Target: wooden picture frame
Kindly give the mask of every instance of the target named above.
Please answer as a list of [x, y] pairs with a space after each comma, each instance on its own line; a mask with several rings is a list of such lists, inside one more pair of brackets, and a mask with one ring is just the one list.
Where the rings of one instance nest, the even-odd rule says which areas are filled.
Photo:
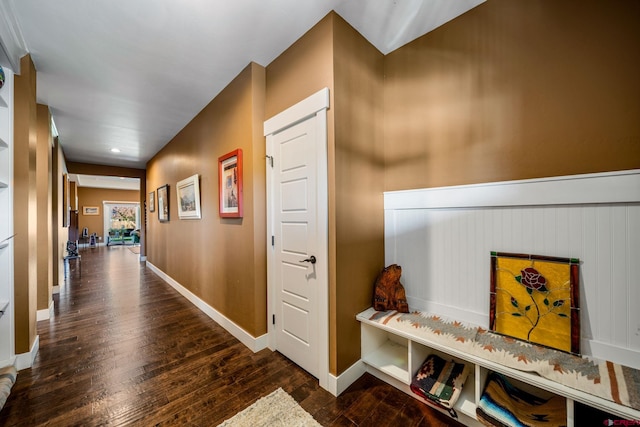
[[149, 202], [148, 209], [149, 207], [149, 212], [155, 212], [155, 191], [151, 191], [150, 193], [149, 191]]
[[99, 206], [83, 206], [83, 215], [100, 215], [100, 210]]
[[219, 180], [219, 216], [225, 218], [243, 218], [243, 161], [241, 148], [233, 151], [218, 158]]
[[196, 174], [178, 182], [176, 186], [176, 192], [178, 212], [179, 219], [201, 219], [199, 179], [199, 175]]
[[158, 207], [158, 218], [160, 222], [168, 222], [170, 218], [169, 197], [169, 185], [165, 184], [157, 189]]
[[67, 173], [62, 174], [62, 202], [63, 206], [62, 213], [62, 227], [69, 227], [70, 208], [69, 197], [69, 178]]

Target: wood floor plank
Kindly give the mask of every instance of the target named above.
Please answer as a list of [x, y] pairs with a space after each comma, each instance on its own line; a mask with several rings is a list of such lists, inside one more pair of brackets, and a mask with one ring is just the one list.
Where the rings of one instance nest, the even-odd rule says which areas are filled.
[[416, 426], [423, 425], [446, 426], [459, 424], [368, 374], [364, 375], [337, 398], [319, 387], [318, 381], [279, 353], [266, 349], [256, 353], [252, 352], [137, 260], [138, 256], [124, 246], [82, 250], [82, 278], [76, 265], [72, 265], [65, 284], [54, 298], [53, 318], [38, 323], [40, 349], [32, 368], [20, 371], [10, 396], [0, 414], [0, 426], [208, 426], [215, 426], [280, 387], [288, 393], [323, 426]]

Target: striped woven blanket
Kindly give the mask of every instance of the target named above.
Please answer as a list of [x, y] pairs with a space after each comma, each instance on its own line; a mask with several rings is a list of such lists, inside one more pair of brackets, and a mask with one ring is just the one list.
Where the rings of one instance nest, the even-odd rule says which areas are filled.
[[432, 354], [424, 362], [414, 377], [410, 385], [410, 389], [416, 394], [424, 398], [432, 400], [446, 408], [452, 408], [456, 402], [460, 394], [468, 373], [467, 365], [451, 361], [447, 361], [437, 356]]
[[538, 426], [561, 427], [566, 426], [566, 403], [564, 398], [560, 396], [554, 396], [547, 400], [538, 397], [519, 389], [513, 385], [501, 374], [492, 373], [489, 377], [483, 394], [475, 411], [479, 421], [488, 426], [540, 427]]

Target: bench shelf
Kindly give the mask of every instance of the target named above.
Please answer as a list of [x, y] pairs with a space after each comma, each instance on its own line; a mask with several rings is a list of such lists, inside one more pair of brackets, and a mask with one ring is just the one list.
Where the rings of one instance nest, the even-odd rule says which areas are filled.
[[445, 359], [467, 364], [470, 372], [459, 398], [454, 407], [460, 422], [472, 426], [482, 426], [476, 417], [476, 409], [485, 386], [486, 380], [490, 372], [496, 372], [504, 375], [518, 387], [543, 398], [558, 395], [566, 398], [567, 412], [567, 426], [574, 426], [574, 402], [578, 402], [624, 419], [640, 419], [640, 411], [588, 393], [564, 385], [531, 372], [521, 371], [438, 342], [434, 333], [418, 328], [411, 330], [395, 328], [394, 322], [380, 322], [372, 319], [377, 313], [371, 308], [357, 315], [357, 320], [361, 322], [361, 357], [371, 374], [422, 401], [418, 396], [412, 393], [409, 386], [413, 375], [419, 368], [429, 354], [436, 354]]

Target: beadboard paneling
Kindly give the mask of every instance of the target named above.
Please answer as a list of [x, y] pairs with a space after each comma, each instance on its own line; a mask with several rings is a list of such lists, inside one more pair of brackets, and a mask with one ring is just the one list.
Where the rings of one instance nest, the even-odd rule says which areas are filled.
[[[403, 281], [411, 308], [427, 311], [488, 327], [489, 303], [489, 272], [491, 251], [514, 252], [577, 258], [581, 260], [580, 288], [582, 353], [640, 368], [640, 285], [637, 279], [640, 275], [640, 171], [630, 171], [510, 182], [385, 193], [385, 257], [387, 265], [397, 263], [403, 267]], [[514, 199], [503, 196], [501, 188]]]

